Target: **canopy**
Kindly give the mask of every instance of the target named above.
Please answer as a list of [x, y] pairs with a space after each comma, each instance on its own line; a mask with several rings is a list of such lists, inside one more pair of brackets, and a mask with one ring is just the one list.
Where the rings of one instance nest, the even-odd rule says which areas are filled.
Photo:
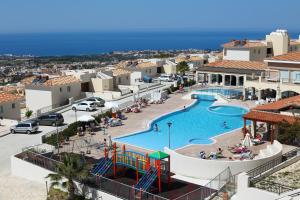
[[96, 120], [95, 119], [95, 118], [89, 115], [82, 115], [84, 116], [80, 116], [78, 119], [79, 122], [88, 122]]
[[157, 160], [161, 160], [169, 157], [169, 154], [167, 154], [161, 151], [157, 151], [157, 152], [152, 153], [148, 156], [151, 158], [153, 158]]
[[243, 141], [242, 142], [242, 146], [249, 147], [253, 146], [253, 144], [251, 140], [250, 135], [251, 134], [247, 133]]

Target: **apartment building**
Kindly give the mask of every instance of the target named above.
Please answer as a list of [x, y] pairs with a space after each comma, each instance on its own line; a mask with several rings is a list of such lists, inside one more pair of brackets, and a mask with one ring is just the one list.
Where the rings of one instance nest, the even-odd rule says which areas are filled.
[[220, 61], [209, 63], [204, 66], [199, 68], [196, 72], [196, 82], [199, 83], [206, 84], [212, 86], [230, 86], [243, 87], [246, 79], [252, 79], [252, 77], [258, 76], [265, 71], [266, 67], [265, 62], [247, 61], [224, 60]]
[[31, 82], [27, 82], [25, 85], [25, 91], [26, 107], [30, 110], [37, 112], [42, 109], [52, 109], [70, 103], [75, 100], [82, 98], [81, 85], [80, 80], [73, 76], [65, 76], [55, 77], [43, 76], [39, 76], [33, 78]]
[[1, 93], [0, 94], [0, 117], [3, 118], [7, 119], [20, 120], [21, 118], [21, 111], [20, 106], [21, 100], [22, 102], [24, 98], [21, 96], [16, 95], [9, 93], [3, 92]]
[[262, 61], [266, 58], [271, 58], [269, 57], [285, 54], [289, 52], [295, 52], [300, 51], [300, 39], [290, 39], [289, 35], [287, 30], [277, 30], [265, 36], [267, 37], [263, 40], [233, 40], [227, 43], [223, 44], [223, 59], [226, 60], [254, 61]]
[[268, 58], [264, 60], [266, 64], [266, 68], [265, 72], [260, 75], [255, 79], [246, 81], [244, 87], [245, 85], [245, 90], [249, 90], [250, 88], [254, 88], [256, 92], [258, 99], [264, 98], [263, 95], [266, 91], [271, 91], [268, 93], [273, 94], [271, 98], [276, 98], [278, 99], [293, 96], [300, 94], [300, 52], [294, 52], [292, 53], [288, 53], [283, 55], [275, 56], [271, 58]]

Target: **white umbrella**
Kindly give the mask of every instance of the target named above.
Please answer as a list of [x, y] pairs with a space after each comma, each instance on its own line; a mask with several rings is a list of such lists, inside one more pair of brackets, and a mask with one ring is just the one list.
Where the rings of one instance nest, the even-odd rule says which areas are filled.
[[251, 134], [247, 133], [243, 141], [242, 142], [242, 146], [249, 147], [253, 146], [253, 144], [251, 140], [250, 135]]
[[96, 120], [95, 119], [95, 118], [89, 115], [82, 115], [84, 116], [80, 116], [78, 119], [78, 121], [83, 122], [88, 122]]

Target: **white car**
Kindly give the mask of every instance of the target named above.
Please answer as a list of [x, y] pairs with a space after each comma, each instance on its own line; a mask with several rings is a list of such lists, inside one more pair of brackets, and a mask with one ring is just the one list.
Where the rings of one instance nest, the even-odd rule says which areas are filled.
[[105, 100], [102, 99], [98, 97], [91, 97], [87, 99], [84, 101], [93, 102], [97, 105], [97, 106], [102, 107], [105, 105]]
[[159, 78], [160, 82], [161, 81], [169, 82], [173, 80], [172, 79], [170, 75], [165, 74], [161, 74], [161, 76]]
[[78, 110], [90, 112], [91, 111], [96, 110], [97, 105], [94, 102], [84, 101], [76, 104], [74, 104], [72, 106], [72, 110], [76, 111]]
[[16, 125], [11, 127], [10, 130], [11, 133], [13, 134], [18, 132], [19, 133], [25, 133], [29, 134], [37, 132], [39, 128], [38, 123], [35, 121], [27, 121], [23, 122], [20, 122], [20, 123]]

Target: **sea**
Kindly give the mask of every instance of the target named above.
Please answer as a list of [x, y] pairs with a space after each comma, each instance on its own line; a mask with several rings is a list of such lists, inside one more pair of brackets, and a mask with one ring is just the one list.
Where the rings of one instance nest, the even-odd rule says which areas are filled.
[[[82, 55], [87, 55], [107, 53], [114, 51], [145, 50], [174, 50], [191, 49], [214, 50], [222, 49], [220, 45], [233, 39], [264, 39], [267, 31], [217, 31], [147, 31], [125, 32], [104, 32], [82, 33], [35, 33], [13, 34], [0, 34], [0, 55], [6, 54], [21, 55], [46, 56]], [[294, 38], [298, 38], [300, 32], [289, 32], [290, 36]]]

